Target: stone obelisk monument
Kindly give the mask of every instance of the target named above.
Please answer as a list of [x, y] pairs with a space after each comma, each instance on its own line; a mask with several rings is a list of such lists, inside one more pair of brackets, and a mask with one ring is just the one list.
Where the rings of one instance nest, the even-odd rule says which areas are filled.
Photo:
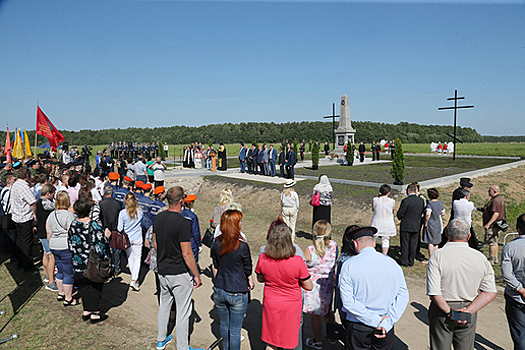
[[344, 147], [347, 143], [349, 141], [354, 144], [355, 129], [353, 129], [351, 125], [351, 121], [349, 103], [349, 98], [346, 94], [341, 97], [339, 127], [335, 130], [336, 138], [336, 147], [334, 151], [335, 154], [344, 154]]

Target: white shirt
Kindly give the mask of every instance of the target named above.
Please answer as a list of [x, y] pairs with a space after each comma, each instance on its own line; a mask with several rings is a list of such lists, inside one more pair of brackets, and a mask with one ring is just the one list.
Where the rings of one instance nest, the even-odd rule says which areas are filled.
[[142, 176], [146, 175], [146, 165], [140, 160], [133, 165], [133, 169], [135, 172], [137, 176]]
[[153, 170], [154, 174], [154, 181], [164, 181], [164, 174], [165, 168], [164, 170], [164, 165], [158, 163], [154, 163], [154, 165], [150, 167]]
[[471, 214], [475, 209], [474, 203], [469, 201], [465, 198], [464, 198], [457, 200], [453, 201], [454, 219], [464, 219], [470, 226], [472, 225], [472, 221]]
[[298, 194], [294, 191], [292, 191], [290, 195], [291, 196], [287, 196], [283, 193], [281, 193], [281, 198], [282, 206], [285, 207], [297, 207], [295, 208], [299, 209], [299, 199]]

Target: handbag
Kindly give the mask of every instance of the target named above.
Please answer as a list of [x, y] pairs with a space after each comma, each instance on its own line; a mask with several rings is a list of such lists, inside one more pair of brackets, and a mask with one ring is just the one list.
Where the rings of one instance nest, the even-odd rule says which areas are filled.
[[211, 249], [212, 245], [213, 245], [214, 239], [213, 234], [209, 228], [208, 228], [205, 233], [202, 239], [201, 238], [201, 243]]
[[100, 258], [96, 253], [92, 245], [91, 247], [87, 266], [83, 274], [84, 277], [95, 283], [104, 283], [110, 276], [111, 263], [110, 259], [105, 260]]
[[313, 206], [320, 206], [320, 193], [321, 192], [317, 191], [312, 195], [311, 201], [310, 199], [310, 204]]
[[124, 231], [120, 232], [116, 231], [112, 231], [111, 236], [111, 240], [110, 244], [113, 248], [118, 249], [125, 250], [132, 246], [127, 235]]

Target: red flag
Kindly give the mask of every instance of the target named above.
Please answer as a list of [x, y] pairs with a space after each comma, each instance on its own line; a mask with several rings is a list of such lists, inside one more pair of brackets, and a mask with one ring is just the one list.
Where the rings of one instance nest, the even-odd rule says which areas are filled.
[[7, 133], [5, 145], [5, 153], [7, 162], [11, 162], [11, 144], [9, 130], [7, 126]]
[[37, 108], [37, 116], [36, 133], [43, 136], [47, 138], [49, 142], [52, 149], [56, 150], [58, 143], [65, 140], [64, 136], [58, 131], [46, 115], [45, 115], [38, 105]]

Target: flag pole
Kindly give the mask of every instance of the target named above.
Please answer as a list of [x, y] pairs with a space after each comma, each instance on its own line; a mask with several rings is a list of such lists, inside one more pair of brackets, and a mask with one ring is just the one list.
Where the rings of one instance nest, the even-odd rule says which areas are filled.
[[[35, 139], [34, 152], [34, 156], [36, 160], [37, 158], [37, 135], [38, 137], [37, 132], [37, 125], [35, 128]], [[37, 112], [38, 114], [39, 101], [38, 99], [37, 102]], [[37, 117], [37, 121], [38, 123], [38, 119]]]

